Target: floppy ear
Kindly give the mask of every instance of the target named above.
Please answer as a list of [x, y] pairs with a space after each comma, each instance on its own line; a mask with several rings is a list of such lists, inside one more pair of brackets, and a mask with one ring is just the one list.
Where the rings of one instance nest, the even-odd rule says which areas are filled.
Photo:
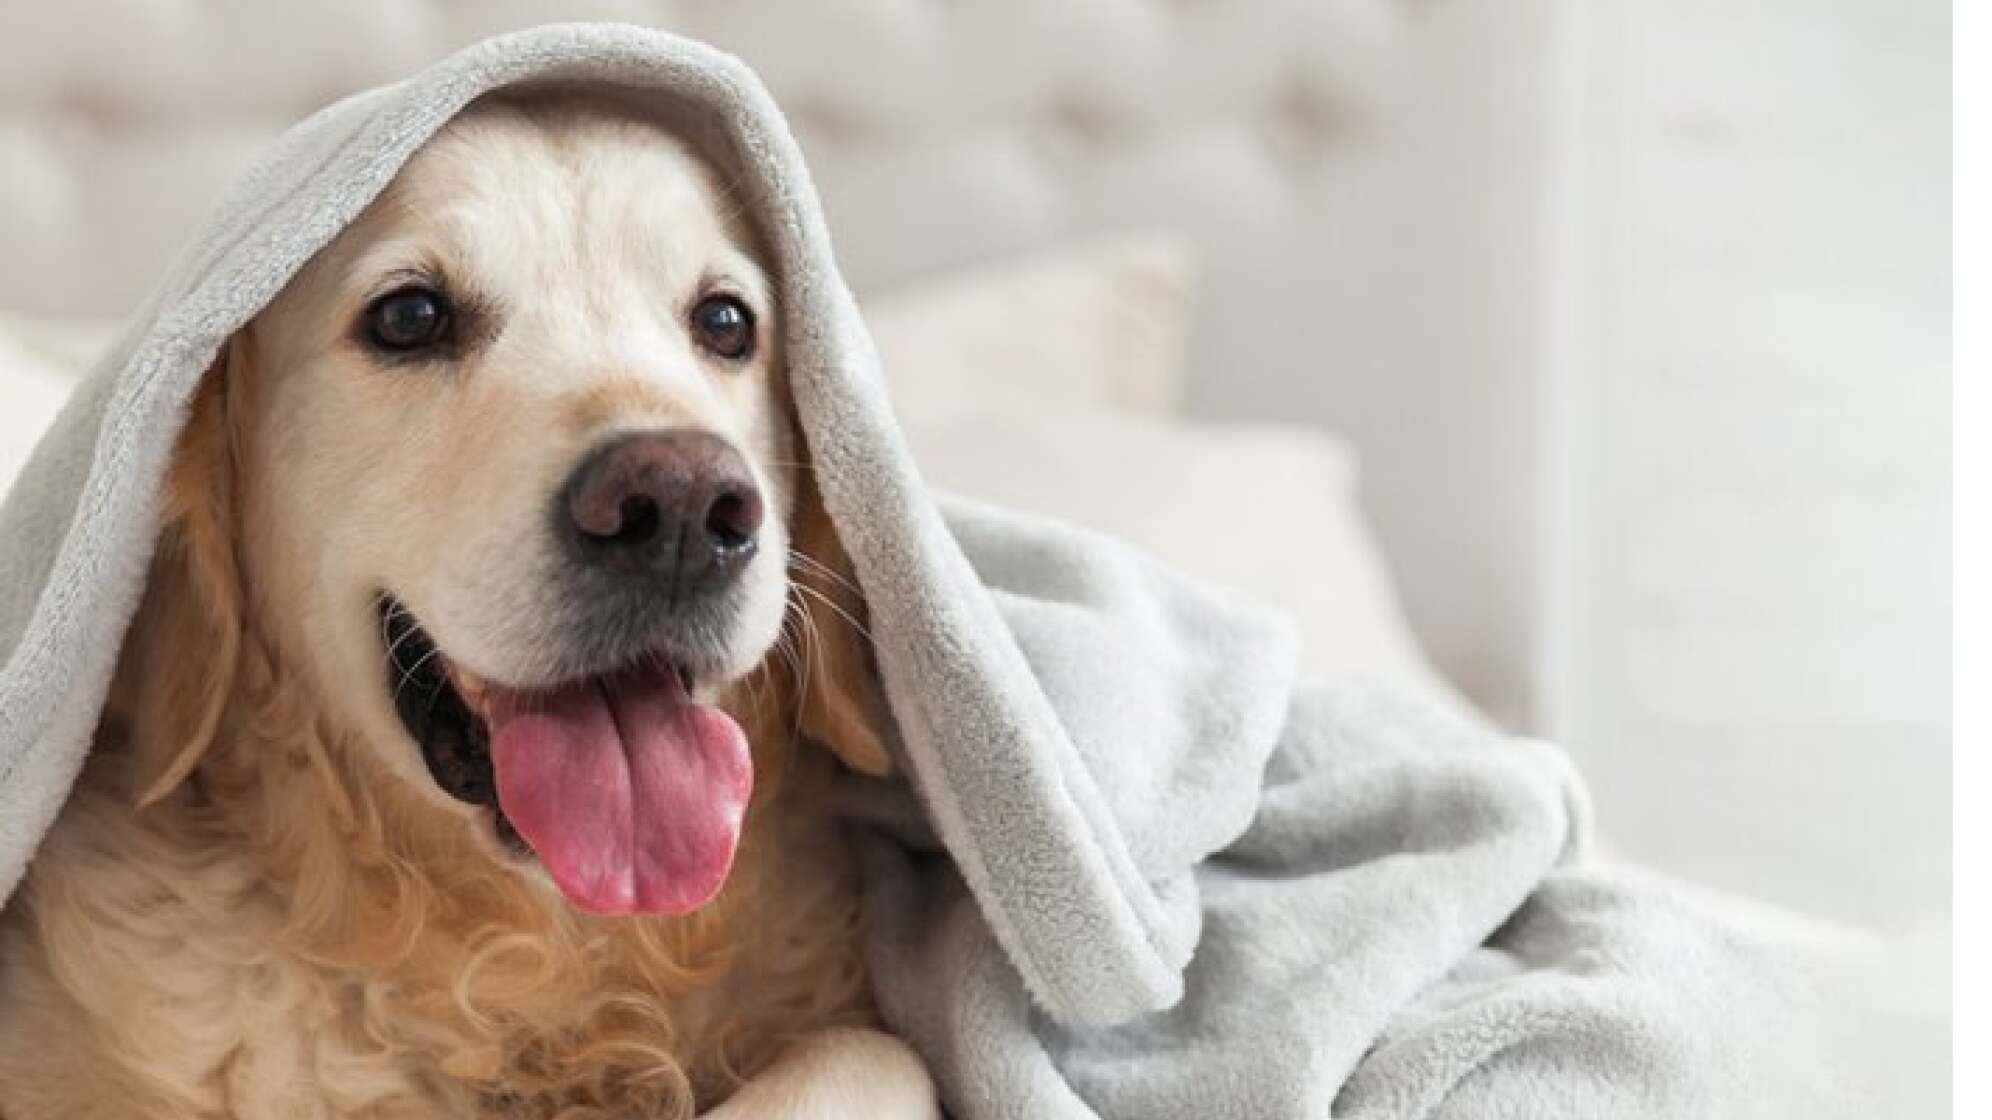
[[122, 718], [133, 757], [133, 792], [140, 807], [158, 801], [187, 777], [216, 738], [234, 682], [242, 640], [241, 595], [234, 544], [235, 441], [229, 437], [228, 384], [239, 381], [242, 347], [232, 340], [201, 381], [169, 467], [161, 498], [161, 533], [141, 604], [121, 653], [110, 706]]
[[867, 607], [858, 589], [855, 572], [808, 472], [803, 473], [791, 546], [806, 560], [791, 563], [791, 577], [800, 590], [800, 605], [811, 620], [801, 644], [805, 661], [799, 699], [799, 725], [804, 736], [825, 745], [853, 770], [872, 776], [888, 776], [894, 768], [883, 730], [889, 713], [881, 690], [866, 625]]

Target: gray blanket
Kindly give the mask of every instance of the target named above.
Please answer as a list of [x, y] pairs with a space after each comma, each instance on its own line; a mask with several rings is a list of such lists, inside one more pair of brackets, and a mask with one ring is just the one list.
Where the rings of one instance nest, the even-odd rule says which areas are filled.
[[436, 128], [484, 91], [552, 80], [621, 86], [714, 151], [760, 213], [778, 260], [794, 392], [822, 491], [860, 576], [907, 779], [844, 788], [864, 871], [870, 959], [883, 1013], [935, 1069], [951, 1113], [964, 1117], [1788, 1117], [1859, 1112], [1830, 1051], [1849, 1016], [1826, 1014], [1804, 954], [1646, 887], [1586, 867], [1584, 794], [1562, 755], [1538, 743], [1506, 741], [1431, 704], [1356, 683], [1296, 683], [1292, 634], [1279, 618], [1092, 533], [930, 495], [894, 426], [869, 338], [837, 269], [809, 177], [780, 115], [751, 73], [730, 56], [633, 27], [560, 25], [481, 43], [402, 83], [342, 101], [291, 130], [237, 187], [38, 449], [0, 514], [0, 896], [12, 889], [78, 774], [147, 566], [162, 470], [196, 380], [225, 339], [373, 197]]

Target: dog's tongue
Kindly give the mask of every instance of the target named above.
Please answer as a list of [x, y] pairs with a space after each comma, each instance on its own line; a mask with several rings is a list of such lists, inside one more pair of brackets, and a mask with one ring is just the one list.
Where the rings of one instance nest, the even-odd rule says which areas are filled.
[[672, 672], [581, 683], [553, 693], [519, 697], [496, 694], [487, 710], [498, 795], [503, 810], [572, 905], [601, 914], [684, 913], [703, 905], [719, 891], [731, 866], [751, 786], [752, 769], [745, 736], [737, 724], [718, 709], [691, 702]]

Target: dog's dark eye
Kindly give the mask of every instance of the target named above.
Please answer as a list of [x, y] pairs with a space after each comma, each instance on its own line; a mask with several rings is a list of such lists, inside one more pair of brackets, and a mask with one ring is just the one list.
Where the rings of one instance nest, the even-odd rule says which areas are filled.
[[368, 340], [382, 351], [400, 354], [433, 346], [447, 339], [451, 324], [450, 306], [442, 293], [425, 287], [406, 287], [382, 296], [370, 305], [366, 313], [365, 327]]
[[744, 359], [752, 353], [755, 339], [754, 320], [751, 310], [737, 297], [726, 295], [712, 295], [701, 300], [692, 311], [691, 325], [700, 345], [720, 357], [732, 360]]

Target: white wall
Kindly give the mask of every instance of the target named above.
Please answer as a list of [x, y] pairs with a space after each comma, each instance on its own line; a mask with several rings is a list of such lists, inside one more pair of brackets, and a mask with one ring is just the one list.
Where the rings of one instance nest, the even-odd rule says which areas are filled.
[[1716, 884], [1886, 928], [1935, 930], [1947, 923], [1949, 877], [1949, 6], [1936, 0], [1614, 0], [1590, 8], [1591, 76], [1573, 293], [1578, 341], [1570, 356], [1570, 558], [1552, 709], [1595, 786], [1607, 839], [1630, 855]]

